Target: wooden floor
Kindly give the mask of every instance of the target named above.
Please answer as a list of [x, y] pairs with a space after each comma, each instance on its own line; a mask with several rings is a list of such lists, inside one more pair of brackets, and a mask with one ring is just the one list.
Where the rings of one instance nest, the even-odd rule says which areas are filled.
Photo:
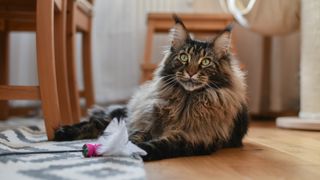
[[248, 135], [245, 139], [245, 144], [243, 148], [225, 149], [219, 151], [209, 156], [194, 157], [178, 158], [146, 163], [145, 167], [148, 179], [153, 180], [194, 180], [217, 179], [221, 180], [230, 179], [267, 179], [303, 179], [310, 180], [315, 179], [320, 180], [320, 132], [300, 131], [279, 129], [275, 127], [274, 122], [253, 122], [250, 128]]

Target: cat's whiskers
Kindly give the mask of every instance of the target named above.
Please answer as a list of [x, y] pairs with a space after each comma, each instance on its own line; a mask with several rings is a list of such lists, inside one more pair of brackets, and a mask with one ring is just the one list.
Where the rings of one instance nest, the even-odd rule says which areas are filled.
[[168, 74], [170, 75], [167, 75], [159, 77], [158, 78], [162, 79], [168, 77], [174, 77], [176, 76], [172, 74]]
[[175, 80], [175, 76], [173, 75], [167, 75], [165, 76], [159, 77], [159, 81], [160, 79], [161, 81], [166, 83], [166, 82], [170, 81]]
[[162, 87], [161, 89], [164, 91], [172, 90], [172, 88], [176, 83], [175, 79], [170, 80], [169, 82], [165, 82]]
[[213, 87], [208, 83], [206, 83], [206, 86], [210, 87], [208, 88], [219, 89], [218, 85], [217, 85], [213, 82], [210, 83], [215, 87]]
[[[161, 87], [161, 90], [163, 91], [172, 90], [169, 88], [172, 88], [176, 83], [175, 76], [173, 75], [168, 75], [166, 76], [160, 77], [160, 79], [163, 83]], [[166, 78], [168, 79], [165, 79]]]

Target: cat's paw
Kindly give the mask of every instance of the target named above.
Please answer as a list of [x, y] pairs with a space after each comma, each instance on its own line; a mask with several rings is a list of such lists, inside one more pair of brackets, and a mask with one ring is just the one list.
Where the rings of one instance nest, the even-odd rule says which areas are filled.
[[142, 142], [144, 143], [140, 143], [136, 145], [148, 153], [146, 154], [148, 155], [142, 156], [143, 161], [150, 161], [163, 159], [158, 155], [156, 148], [151, 144], [146, 142]]
[[53, 141], [68, 141], [75, 140], [75, 138], [76, 138], [78, 134], [78, 130], [74, 127], [70, 126], [65, 126], [58, 128], [55, 132]]

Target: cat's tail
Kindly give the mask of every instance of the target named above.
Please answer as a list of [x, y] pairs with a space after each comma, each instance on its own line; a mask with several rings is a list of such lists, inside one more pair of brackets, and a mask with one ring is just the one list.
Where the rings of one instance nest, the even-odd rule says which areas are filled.
[[95, 106], [92, 108], [88, 110], [89, 120], [90, 121], [97, 121], [95, 120], [102, 121], [110, 121], [115, 118], [119, 120], [123, 119], [127, 117], [127, 107], [123, 105], [112, 105], [106, 108], [103, 108], [99, 106]]
[[89, 139], [96, 138], [102, 134], [105, 129], [114, 118], [118, 119], [118, 121], [126, 119], [127, 115], [127, 110], [126, 106], [112, 105], [114, 106], [109, 106], [108, 108], [104, 108], [97, 106], [91, 108], [88, 112], [89, 121], [85, 121], [78, 124], [72, 125], [63, 126], [59, 128], [55, 131], [55, 135], [54, 140], [59, 141], [66, 141], [84, 139]]
[[111, 119], [117, 118], [119, 120], [126, 118], [127, 118], [128, 114], [127, 116], [128, 111], [127, 113], [127, 107], [124, 105], [112, 105], [107, 108], [106, 112]]

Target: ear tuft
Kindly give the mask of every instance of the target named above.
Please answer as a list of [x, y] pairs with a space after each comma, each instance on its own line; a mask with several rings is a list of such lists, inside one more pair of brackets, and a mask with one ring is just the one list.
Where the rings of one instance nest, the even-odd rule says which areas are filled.
[[177, 16], [177, 14], [173, 14], [172, 17], [174, 20], [176, 24], [182, 24], [183, 26], [183, 23], [180, 17]]
[[231, 35], [232, 25], [229, 25], [217, 36], [216, 37], [213, 41], [213, 45], [214, 51], [218, 56], [219, 57], [221, 57], [226, 54], [229, 50], [231, 46]]
[[173, 18], [175, 22], [175, 23], [174, 27], [170, 30], [169, 38], [170, 38], [172, 48], [177, 49], [183, 46], [186, 42], [189, 37], [189, 34], [185, 26], [180, 18], [175, 14], [173, 14]]

